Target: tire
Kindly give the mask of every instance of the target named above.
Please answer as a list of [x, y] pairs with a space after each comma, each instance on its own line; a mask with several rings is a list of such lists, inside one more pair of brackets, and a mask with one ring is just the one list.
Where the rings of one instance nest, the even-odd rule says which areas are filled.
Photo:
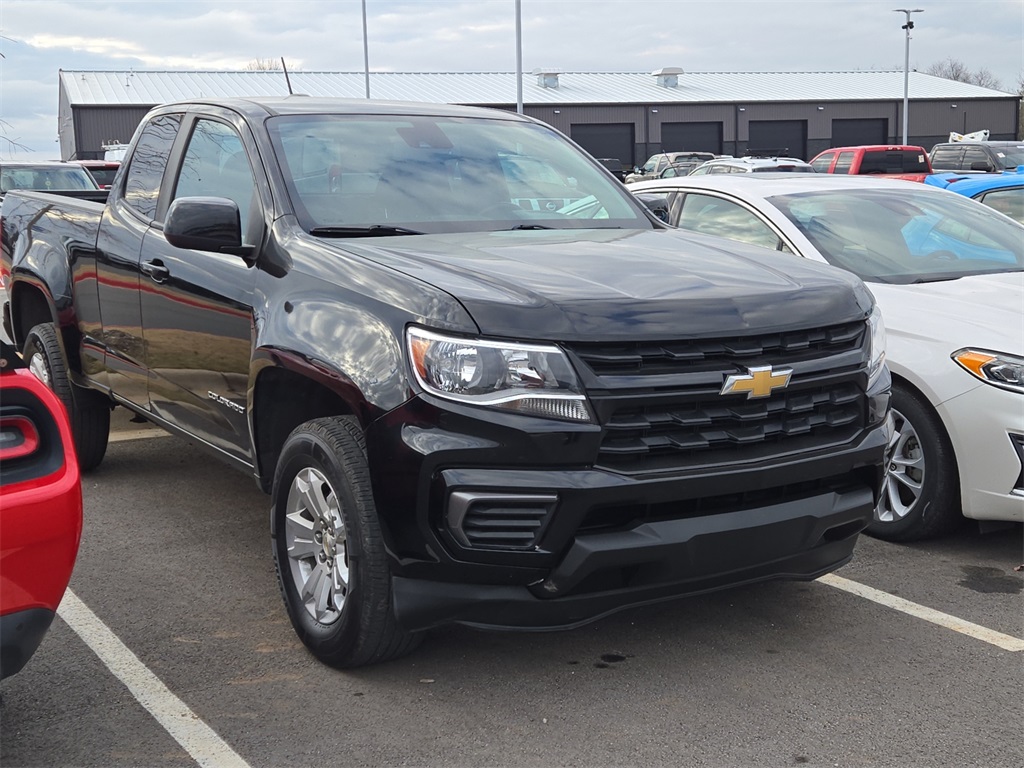
[[346, 416], [312, 420], [294, 430], [284, 444], [276, 470], [272, 492], [272, 546], [279, 583], [291, 622], [298, 636], [314, 656], [333, 667], [350, 668], [390, 660], [412, 651], [423, 636], [399, 630], [393, 614], [390, 570], [370, 486], [363, 435], [355, 420]]
[[56, 328], [51, 322], [34, 326], [28, 333], [23, 346], [23, 357], [30, 370], [53, 390], [64, 404], [70, 419], [78, 462], [81, 470], [91, 470], [100, 464], [107, 448], [110, 426], [111, 402], [101, 394], [73, 384], [68, 374]]
[[929, 538], [952, 532], [963, 522], [961, 507], [958, 469], [952, 445], [934, 409], [907, 386], [894, 381], [892, 392], [892, 412], [895, 423], [895, 433], [890, 444], [889, 469], [873, 521], [867, 530], [870, 535], [890, 541], [909, 541]]

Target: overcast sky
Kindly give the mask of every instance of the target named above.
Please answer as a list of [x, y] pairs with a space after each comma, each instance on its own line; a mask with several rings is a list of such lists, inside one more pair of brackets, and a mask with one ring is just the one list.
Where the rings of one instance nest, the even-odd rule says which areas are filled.
[[[773, 2], [762, 0], [522, 0], [523, 70], [551, 66], [566, 71], [645, 71], [676, 65], [688, 72], [902, 70], [904, 63], [904, 15], [892, 12], [894, 6], [925, 9], [915, 17], [909, 66], [922, 70], [949, 57], [996, 76], [1005, 90], [1015, 91], [1024, 72], [1024, 2], [1020, 0], [926, 0], [910, 5], [892, 0]], [[59, 158], [57, 138], [58, 70], [116, 70], [241, 69], [255, 59], [285, 59], [289, 68], [310, 71], [363, 71], [361, 0], [0, 0], [0, 137], [0, 157]], [[419, 72], [515, 71], [515, 0], [420, 0], [401, 2], [366, 0], [370, 70]]]

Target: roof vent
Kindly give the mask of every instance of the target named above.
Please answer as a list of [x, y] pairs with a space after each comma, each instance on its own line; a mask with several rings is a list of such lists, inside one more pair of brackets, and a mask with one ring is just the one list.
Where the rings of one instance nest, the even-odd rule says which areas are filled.
[[667, 67], [654, 71], [650, 74], [656, 77], [657, 85], [668, 88], [674, 88], [678, 87], [678, 76], [684, 74], [683, 68], [678, 67]]
[[540, 87], [549, 88], [559, 88], [559, 81], [558, 76], [563, 72], [559, 69], [549, 67], [535, 68], [532, 73], [537, 76], [537, 83]]

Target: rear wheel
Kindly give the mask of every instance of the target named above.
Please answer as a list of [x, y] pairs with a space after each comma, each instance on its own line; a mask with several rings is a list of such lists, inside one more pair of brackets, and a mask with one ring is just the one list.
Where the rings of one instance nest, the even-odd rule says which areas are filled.
[[390, 571], [370, 487], [363, 435], [354, 419], [344, 417], [311, 420], [295, 430], [285, 442], [276, 471], [272, 493], [273, 550], [280, 586], [293, 627], [306, 647], [323, 662], [338, 667], [354, 667], [388, 660], [406, 654], [418, 645], [422, 636], [400, 631], [393, 615]]
[[904, 385], [894, 382], [892, 390], [892, 412], [895, 424], [895, 432], [890, 446], [889, 469], [879, 504], [876, 508], [873, 522], [866, 531], [873, 536], [893, 541], [909, 541], [937, 536], [954, 530], [962, 521], [957, 463], [951, 443], [936, 413], [921, 397]]
[[109, 436], [111, 404], [107, 398], [98, 393], [73, 384], [68, 374], [56, 328], [51, 322], [34, 326], [28, 333], [23, 348], [23, 357], [31, 372], [53, 390], [65, 406], [70, 418], [78, 462], [81, 470], [93, 469], [100, 464], [105, 454]]

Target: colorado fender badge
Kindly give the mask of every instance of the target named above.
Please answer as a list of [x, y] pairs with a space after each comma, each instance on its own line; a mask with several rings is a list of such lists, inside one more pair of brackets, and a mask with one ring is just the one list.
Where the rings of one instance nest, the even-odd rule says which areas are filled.
[[728, 376], [721, 390], [720, 395], [747, 393], [747, 399], [767, 397], [775, 390], [787, 387], [793, 372], [791, 369], [781, 369], [775, 372], [770, 365], [758, 367], [748, 368], [748, 374], [736, 374]]

